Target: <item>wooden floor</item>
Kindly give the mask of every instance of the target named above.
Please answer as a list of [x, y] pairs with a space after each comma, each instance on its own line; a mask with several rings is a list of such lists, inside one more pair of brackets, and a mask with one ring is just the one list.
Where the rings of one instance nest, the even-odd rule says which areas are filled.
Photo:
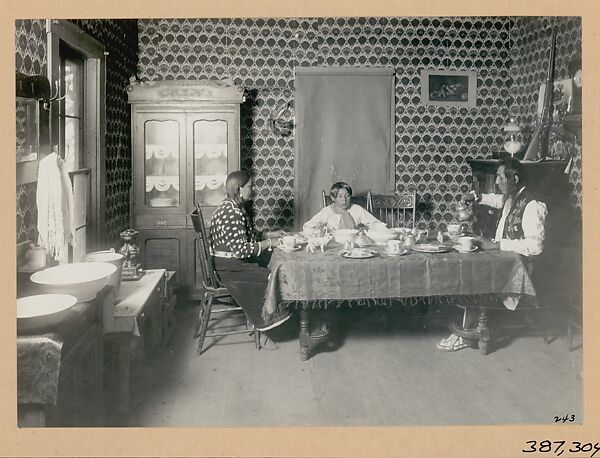
[[[476, 350], [467, 349], [452, 354], [435, 350], [435, 343], [449, 333], [442, 325], [449, 318], [460, 319], [455, 308], [429, 318], [429, 327], [424, 331], [421, 322], [402, 313], [360, 308], [343, 311], [332, 326], [333, 344], [322, 348], [309, 361], [303, 362], [299, 359], [296, 322], [292, 322], [280, 332], [282, 340], [275, 351], [256, 351], [251, 336], [229, 336], [198, 357], [192, 328], [197, 306], [177, 309], [177, 330], [171, 343], [154, 360], [138, 360], [132, 388], [132, 408], [129, 415], [115, 415], [107, 420], [107, 426], [191, 427], [196, 426], [373, 426], [552, 423], [555, 415], [575, 414], [578, 423], [582, 420], [582, 349], [567, 350], [566, 336], [560, 335], [548, 345], [539, 335], [526, 328], [507, 329], [490, 354], [484, 357]], [[514, 323], [516, 314], [495, 316], [496, 322]]]

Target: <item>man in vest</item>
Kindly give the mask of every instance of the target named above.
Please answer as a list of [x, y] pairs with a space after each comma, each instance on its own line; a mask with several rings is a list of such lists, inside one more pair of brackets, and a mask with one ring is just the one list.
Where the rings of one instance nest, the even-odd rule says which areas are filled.
[[[546, 204], [536, 199], [526, 185], [526, 173], [521, 163], [513, 159], [501, 163], [497, 169], [495, 182], [502, 194], [483, 194], [479, 197], [473, 192], [467, 196], [463, 196], [463, 200], [474, 200], [481, 204], [502, 210], [499, 218], [494, 240], [489, 240], [481, 238], [479, 242], [482, 249], [499, 249], [503, 251], [511, 251], [527, 257], [533, 257], [542, 254], [545, 232], [545, 224], [547, 213]], [[455, 351], [472, 346], [456, 333], [452, 333], [449, 337], [441, 340], [437, 345], [438, 349], [444, 351]], [[477, 310], [472, 308], [466, 308], [462, 324], [464, 329], [471, 329], [475, 327], [477, 322]], [[508, 296], [503, 299], [504, 306], [513, 311], [518, 304], [519, 296]]]

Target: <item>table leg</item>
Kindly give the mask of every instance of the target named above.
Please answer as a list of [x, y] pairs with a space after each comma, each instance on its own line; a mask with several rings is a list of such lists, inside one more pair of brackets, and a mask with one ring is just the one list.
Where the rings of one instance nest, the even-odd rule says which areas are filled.
[[488, 354], [488, 345], [490, 338], [490, 333], [488, 325], [488, 318], [487, 313], [484, 309], [480, 309], [478, 325], [476, 329], [476, 333], [478, 336], [478, 344], [481, 354], [486, 355]]
[[308, 360], [309, 356], [309, 344], [310, 340], [309, 325], [309, 310], [300, 310], [300, 330], [299, 334], [300, 354], [301, 360], [304, 361]]

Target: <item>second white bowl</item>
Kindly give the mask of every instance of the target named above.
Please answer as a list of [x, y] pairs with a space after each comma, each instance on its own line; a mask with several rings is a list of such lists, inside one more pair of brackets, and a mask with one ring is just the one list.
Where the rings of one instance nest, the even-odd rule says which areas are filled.
[[30, 280], [34, 283], [40, 285], [43, 291], [47, 293], [64, 294], [70, 294], [76, 297], [78, 302], [83, 302], [91, 300], [95, 298], [97, 293], [106, 285], [111, 274], [115, 273], [117, 267], [112, 264], [100, 262], [77, 262], [79, 263], [66, 264], [53, 267], [37, 272], [31, 275]]

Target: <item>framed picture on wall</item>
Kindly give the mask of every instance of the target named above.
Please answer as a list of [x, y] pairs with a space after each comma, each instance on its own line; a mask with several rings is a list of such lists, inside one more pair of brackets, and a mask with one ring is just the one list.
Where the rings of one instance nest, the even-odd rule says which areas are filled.
[[428, 105], [443, 105], [471, 107], [476, 107], [476, 101], [477, 73], [472, 71], [436, 70], [422, 69], [421, 74], [421, 99], [423, 104]]

